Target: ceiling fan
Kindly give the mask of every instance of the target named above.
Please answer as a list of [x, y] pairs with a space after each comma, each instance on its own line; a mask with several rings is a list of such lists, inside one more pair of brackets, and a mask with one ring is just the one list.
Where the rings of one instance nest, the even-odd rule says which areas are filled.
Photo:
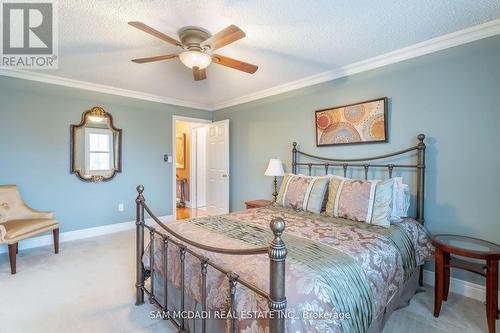
[[216, 34], [211, 36], [209, 32], [202, 28], [190, 26], [179, 29], [179, 41], [165, 34], [160, 32], [141, 22], [133, 21], [127, 23], [130, 25], [175, 46], [181, 47], [184, 51], [178, 54], [171, 54], [135, 59], [131, 60], [138, 64], [172, 59], [178, 57], [183, 64], [192, 70], [195, 81], [206, 79], [206, 69], [212, 62], [217, 64], [235, 69], [252, 74], [256, 72], [258, 66], [234, 59], [220, 55], [211, 53], [211, 52], [236, 41], [246, 36], [244, 32], [235, 25], [231, 25]]

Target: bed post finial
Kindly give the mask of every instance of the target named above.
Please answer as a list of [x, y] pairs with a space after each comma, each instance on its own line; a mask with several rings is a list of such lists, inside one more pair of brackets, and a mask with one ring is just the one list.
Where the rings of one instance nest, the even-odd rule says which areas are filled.
[[292, 151], [292, 173], [295, 174], [297, 173], [297, 143], [295, 142], [293, 142], [292, 145], [293, 146]]
[[425, 144], [423, 142], [425, 138], [425, 135], [423, 134], [419, 134], [417, 137], [419, 141], [419, 145], [422, 144], [425, 146]]
[[144, 208], [143, 204], [145, 201], [143, 194], [144, 190], [144, 185], [140, 185], [136, 187], [138, 194], [136, 201], [136, 305], [144, 304], [144, 271], [142, 263], [142, 259], [144, 252]]
[[137, 190], [137, 194], [138, 192], [140, 196], [142, 196], [142, 192], [144, 192], [144, 185], [137, 185], [137, 187], [135, 189]]
[[285, 221], [279, 217], [272, 220], [270, 224], [271, 229], [273, 232], [274, 238], [269, 247], [268, 254], [270, 261], [270, 283], [268, 304], [270, 312], [278, 312], [270, 318], [270, 332], [283, 333], [285, 332], [285, 317], [283, 314], [287, 304], [285, 293], [285, 262], [287, 254], [287, 250], [282, 238], [285, 227]]
[[279, 217], [277, 218], [272, 220], [270, 224], [270, 227], [275, 237], [274, 241], [279, 241], [284, 244], [281, 239], [281, 235], [282, 235], [285, 228], [285, 223], [283, 219]]

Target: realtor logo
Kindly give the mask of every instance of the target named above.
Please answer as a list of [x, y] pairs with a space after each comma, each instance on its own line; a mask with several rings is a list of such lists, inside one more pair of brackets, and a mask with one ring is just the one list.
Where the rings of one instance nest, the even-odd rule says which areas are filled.
[[1, 5], [2, 33], [0, 67], [17, 68], [57, 68], [57, 41], [56, 37], [57, 21], [57, 17], [55, 14], [55, 4], [53, 0], [43, 0], [37, 1], [23, 0], [2, 0]]

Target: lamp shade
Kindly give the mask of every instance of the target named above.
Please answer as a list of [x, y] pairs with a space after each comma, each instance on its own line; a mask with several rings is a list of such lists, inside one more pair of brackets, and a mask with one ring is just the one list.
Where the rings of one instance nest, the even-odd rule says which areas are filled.
[[284, 172], [282, 162], [280, 159], [278, 159], [272, 158], [274, 159], [270, 159], [268, 166], [265, 172], [265, 175], [268, 176], [283, 176], [284, 174]]

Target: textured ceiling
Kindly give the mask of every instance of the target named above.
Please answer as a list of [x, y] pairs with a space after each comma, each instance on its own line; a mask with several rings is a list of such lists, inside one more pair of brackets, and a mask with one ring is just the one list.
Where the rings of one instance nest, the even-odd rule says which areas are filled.
[[[343, 66], [439, 36], [492, 20], [500, 17], [500, 0], [294, 0], [257, 1], [227, 0], [196, 1], [192, 0], [67, 0], [59, 2], [59, 69], [43, 73], [203, 104], [215, 104]], [[207, 70], [208, 80], [195, 82], [189, 69], [183, 66], [178, 59], [141, 65], [129, 61], [134, 58], [165, 54], [180, 50], [126, 24], [132, 20], [141, 21], [176, 38], [178, 28], [190, 25], [201, 26], [214, 33], [231, 24], [236, 24], [247, 33], [247, 37], [217, 51], [221, 54], [257, 64], [260, 69], [252, 75], [212, 64]]]

